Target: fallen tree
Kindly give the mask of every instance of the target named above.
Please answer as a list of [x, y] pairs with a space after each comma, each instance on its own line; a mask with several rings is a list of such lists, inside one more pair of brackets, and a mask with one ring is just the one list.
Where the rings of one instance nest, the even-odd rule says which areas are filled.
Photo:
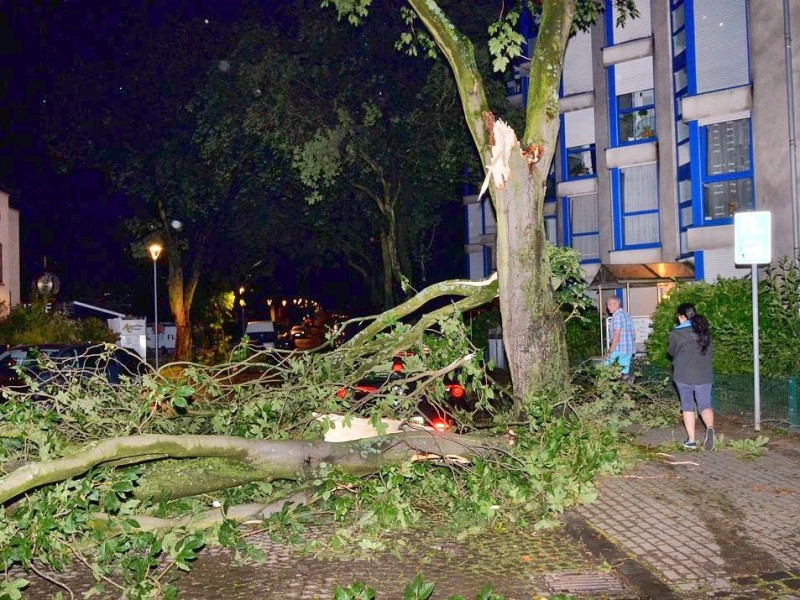
[[[496, 277], [479, 282], [461, 281], [437, 283], [396, 308], [367, 320], [359, 333], [337, 348], [334, 344], [311, 352], [253, 352], [238, 347], [227, 363], [211, 367], [175, 362], [139, 380], [112, 385], [100, 374], [70, 372], [69, 366], [50, 362], [41, 366], [56, 372], [47, 386], [31, 381], [29, 391], [7, 392], [8, 402], [0, 405], [0, 444], [3, 475], [0, 479], [0, 561], [34, 571], [46, 567], [59, 570], [75, 559], [91, 567], [100, 585], [133, 598], [169, 594], [166, 574], [189, 567], [204, 543], [221, 543], [255, 559], [259, 553], [246, 542], [240, 527], [248, 523], [272, 530], [299, 527], [303, 518], [335, 518], [339, 525], [329, 547], [380, 546], [382, 531], [411, 526], [426, 512], [441, 511], [456, 529], [507, 520], [548, 518], [570, 504], [593, 497], [592, 477], [613, 459], [612, 441], [586, 430], [542, 398], [530, 415], [513, 422], [510, 398], [498, 398], [502, 387], [493, 381], [461, 318], [461, 312], [483, 305], [497, 294]], [[393, 355], [403, 354], [405, 371], [358, 401], [336, 391], [355, 387], [366, 374], [391, 370]], [[452, 411], [453, 430], [441, 434], [409, 424], [421, 402], [437, 402], [440, 408]], [[456, 409], [443, 401], [444, 377], [454, 378], [470, 392], [469, 407]], [[366, 438], [333, 443], [326, 440], [357, 419], [373, 428]], [[23, 584], [8, 577], [0, 583], [0, 594], [12, 595]], [[442, 305], [416, 318], [431, 300]]]
[[[302, 482], [318, 477], [320, 465], [335, 465], [341, 472], [357, 476], [366, 476], [386, 466], [406, 461], [427, 460], [434, 458], [449, 460], [457, 457], [463, 461], [486, 452], [489, 441], [474, 437], [441, 434], [430, 431], [412, 430], [408, 432], [346, 442], [328, 442], [320, 440], [250, 440], [232, 436], [158, 435], [113, 438], [92, 443], [74, 454], [58, 459], [13, 466], [0, 483], [0, 503], [5, 503], [44, 485], [84, 475], [93, 468], [105, 465], [129, 465], [171, 458], [221, 458], [236, 462], [249, 473], [247, 480], [238, 481], [239, 485], [256, 481], [290, 480]], [[224, 478], [220, 481], [197, 480], [184, 474], [173, 481], [174, 487], [166, 491], [169, 499], [215, 491], [229, 487], [232, 483]]]

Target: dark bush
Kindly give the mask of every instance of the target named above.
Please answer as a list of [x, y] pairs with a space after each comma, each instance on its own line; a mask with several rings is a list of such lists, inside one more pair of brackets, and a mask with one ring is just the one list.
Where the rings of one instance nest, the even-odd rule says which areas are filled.
[[86, 341], [107, 342], [115, 342], [118, 338], [101, 319], [94, 318], [80, 319], [70, 319], [65, 315], [58, 312], [45, 312], [44, 304], [36, 303], [26, 306], [18, 305], [12, 309], [8, 315], [0, 321], [0, 343], [11, 346], [20, 344], [65, 343]]
[[[721, 279], [712, 285], [704, 282], [678, 285], [658, 306], [653, 316], [653, 330], [646, 344], [648, 360], [654, 365], [670, 369], [670, 362], [666, 354], [668, 332], [676, 325], [675, 315], [678, 305], [687, 302], [695, 305], [698, 312], [709, 319], [714, 347], [714, 367], [717, 372], [729, 374], [747, 374], [753, 372], [752, 331], [752, 294], [751, 279]], [[800, 354], [796, 350], [796, 341], [800, 335], [800, 322], [797, 286], [800, 281], [800, 272], [794, 262], [784, 259], [774, 268], [767, 270], [767, 277], [759, 283], [760, 364], [762, 373], [767, 376], [782, 377], [800, 372]]]

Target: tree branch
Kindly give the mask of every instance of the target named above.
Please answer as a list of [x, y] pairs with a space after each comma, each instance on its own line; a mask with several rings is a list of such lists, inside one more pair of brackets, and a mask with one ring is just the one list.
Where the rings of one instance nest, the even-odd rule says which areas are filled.
[[[277, 479], [297, 480], [312, 477], [321, 464], [334, 464], [344, 472], [360, 476], [372, 473], [386, 465], [411, 459], [421, 453], [443, 456], [462, 454], [473, 455], [482, 453], [486, 447], [484, 438], [423, 432], [407, 432], [393, 435], [339, 443], [318, 441], [278, 440], [251, 440], [230, 436], [172, 435], [150, 435], [119, 437], [89, 444], [76, 454], [60, 459], [30, 463], [15, 470], [0, 480], [0, 503], [4, 503], [38, 487], [84, 474], [91, 468], [122, 460], [133, 463], [138, 456], [143, 460], [151, 460], [154, 455], [175, 458], [217, 457], [238, 461], [252, 468], [253, 474], [252, 481], [269, 481]], [[227, 485], [224, 481], [216, 490]]]
[[447, 17], [434, 0], [407, 0], [430, 33], [450, 65], [454, 73], [467, 124], [481, 157], [485, 156], [488, 150], [488, 137], [483, 125], [482, 114], [490, 110], [481, 77], [474, 57], [474, 47], [470, 39], [461, 33]]

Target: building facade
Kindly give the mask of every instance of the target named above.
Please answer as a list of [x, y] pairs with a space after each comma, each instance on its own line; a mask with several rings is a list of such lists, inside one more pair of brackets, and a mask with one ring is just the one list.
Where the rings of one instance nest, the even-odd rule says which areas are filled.
[[[780, 0], [635, 0], [640, 17], [618, 28], [612, 1], [607, 0], [606, 12], [591, 30], [571, 38], [565, 56], [560, 105], [561, 131], [553, 169], [554, 186], [546, 201], [546, 230], [552, 242], [579, 250], [590, 282], [605, 267], [643, 265], [657, 274], [675, 272], [675, 267], [690, 267], [696, 280], [714, 281], [719, 277], [741, 277], [751, 270], [734, 265], [733, 215], [740, 211], [764, 210], [772, 212], [773, 257], [794, 256], [798, 250], [798, 159], [795, 140], [800, 132], [795, 114], [800, 114], [800, 4]], [[494, 221], [490, 203], [465, 196], [468, 232], [467, 249], [469, 277], [480, 278], [492, 270]], [[660, 296], [657, 283], [626, 289], [626, 301], [633, 313], [650, 314]], [[527, 83], [523, 64], [511, 90], [524, 100]], [[533, 43], [536, 24], [530, 23], [526, 34]]]
[[9, 194], [0, 189], [0, 316], [7, 314], [10, 308], [20, 303], [20, 253], [19, 230], [19, 214], [18, 210], [11, 208], [9, 202]]

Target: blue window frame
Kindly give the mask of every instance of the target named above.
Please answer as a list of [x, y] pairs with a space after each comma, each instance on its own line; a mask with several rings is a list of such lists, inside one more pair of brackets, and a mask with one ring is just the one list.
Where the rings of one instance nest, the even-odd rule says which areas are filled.
[[754, 209], [753, 167], [750, 118], [744, 118], [699, 127], [700, 165], [700, 190], [695, 190], [695, 197], [703, 199], [702, 206], [695, 207], [702, 210], [700, 222], [706, 225], [730, 223], [735, 212]]
[[611, 174], [614, 222], [614, 244], [616, 250], [623, 250], [658, 247], [660, 243], [657, 174], [657, 167], [655, 163], [612, 169]]
[[569, 148], [565, 148], [562, 142], [562, 179], [566, 181], [596, 177], [596, 149], [595, 144], [586, 145]]
[[562, 205], [564, 245], [573, 248], [578, 251], [581, 257], [581, 264], [600, 263], [599, 238], [599, 224], [597, 198], [596, 194], [582, 196], [568, 197], [562, 197]]
[[692, 125], [683, 122], [681, 100], [689, 94], [690, 80], [687, 65], [693, 49], [691, 30], [687, 22], [691, 20], [691, 14], [688, 14], [684, 0], [673, 0], [670, 5], [673, 60], [672, 66], [673, 76], [675, 127], [677, 170], [678, 219], [680, 243], [680, 254], [684, 257], [690, 254], [688, 250], [688, 230], [696, 222], [694, 215], [692, 178], [692, 140], [697, 137], [692, 135], [692, 127], [696, 128], [696, 124]]
[[[611, 142], [613, 146], [650, 142], [655, 138], [656, 130], [655, 98], [653, 88], [641, 89], [617, 94], [617, 72], [625, 63], [621, 65], [613, 65], [607, 68], [607, 72], [609, 91], [609, 118]], [[649, 58], [639, 60], [653, 60]]]

